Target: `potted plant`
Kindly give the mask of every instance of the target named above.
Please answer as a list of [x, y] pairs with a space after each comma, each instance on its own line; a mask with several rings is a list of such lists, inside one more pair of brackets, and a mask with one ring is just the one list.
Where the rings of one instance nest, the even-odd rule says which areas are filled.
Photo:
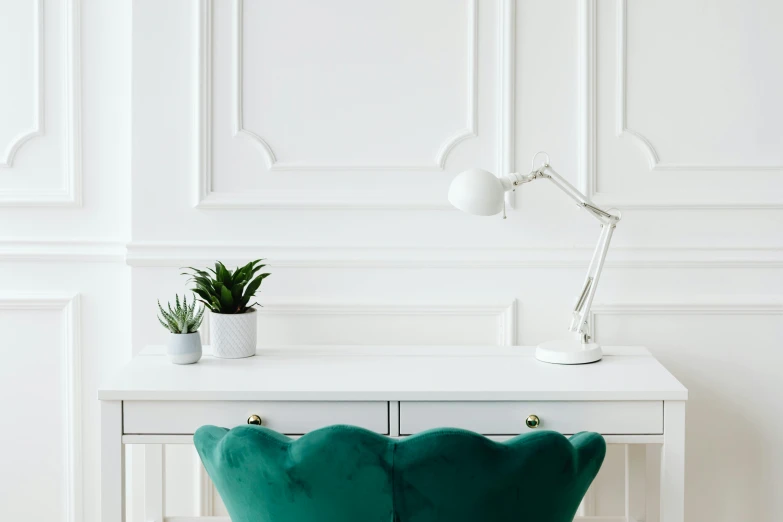
[[202, 322], [204, 311], [203, 307], [196, 311], [196, 301], [195, 296], [190, 307], [187, 302], [188, 297], [184, 296], [181, 304], [179, 298], [176, 294], [174, 308], [168, 303], [168, 311], [164, 309], [158, 300], [158, 306], [160, 314], [158, 318], [159, 322], [170, 332], [167, 353], [171, 362], [177, 364], [190, 364], [198, 362], [202, 355], [202, 345], [198, 329]]
[[190, 267], [182, 274], [191, 276], [189, 280], [195, 284], [193, 291], [210, 311], [210, 322], [211, 342], [214, 356], [222, 358], [242, 358], [256, 355], [257, 320], [254, 306], [256, 302], [251, 303], [263, 280], [271, 274], [267, 273], [256, 274], [266, 265], [260, 264], [264, 259], [258, 259], [232, 271], [228, 269], [220, 261], [216, 262], [214, 269], [201, 270]]

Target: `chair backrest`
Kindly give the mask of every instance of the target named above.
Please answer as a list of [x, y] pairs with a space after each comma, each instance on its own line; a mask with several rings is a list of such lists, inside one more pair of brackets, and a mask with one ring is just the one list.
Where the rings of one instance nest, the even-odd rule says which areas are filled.
[[584, 432], [568, 438], [555, 432], [543, 431], [525, 434], [504, 442], [495, 442], [472, 432], [456, 429], [436, 429], [396, 440], [353, 426], [333, 426], [313, 431], [295, 440], [263, 427], [247, 425], [231, 429], [205, 426], [196, 431], [194, 440], [198, 453], [223, 500], [233, 522], [526, 522], [571, 522], [582, 498], [600, 468], [605, 455], [605, 442], [599, 434]]

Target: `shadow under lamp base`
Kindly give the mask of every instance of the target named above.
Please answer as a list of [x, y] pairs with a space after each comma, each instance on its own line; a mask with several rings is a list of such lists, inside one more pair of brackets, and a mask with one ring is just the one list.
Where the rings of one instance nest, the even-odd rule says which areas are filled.
[[583, 343], [577, 340], [557, 340], [545, 342], [537, 346], [536, 351], [536, 358], [540, 361], [553, 364], [585, 364], [599, 361], [602, 357], [602, 350], [600, 345], [596, 343]]

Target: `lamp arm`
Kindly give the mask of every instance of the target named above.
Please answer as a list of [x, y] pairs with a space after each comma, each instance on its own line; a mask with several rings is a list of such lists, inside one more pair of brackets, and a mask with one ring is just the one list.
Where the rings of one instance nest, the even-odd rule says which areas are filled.
[[591, 341], [591, 335], [589, 322], [591, 306], [598, 284], [615, 226], [616, 221], [600, 225], [602, 229], [587, 272], [581, 293], [575, 304], [569, 329], [576, 334], [580, 342], [587, 343]]
[[577, 335], [579, 342], [588, 343], [591, 338], [589, 327], [589, 313], [613, 233], [620, 216], [612, 214], [597, 207], [583, 194], [556, 172], [549, 164], [545, 163], [542, 167], [526, 176], [516, 176], [515, 185], [531, 181], [538, 178], [547, 178], [592, 215], [601, 223], [602, 229], [591, 260], [580, 295], [576, 301], [569, 330]]
[[559, 188], [602, 223], [607, 223], [613, 221], [620, 221], [618, 217], [597, 207], [583, 194], [561, 176], [547, 163], [543, 165], [540, 169], [531, 174], [535, 177], [543, 177], [548, 179]]

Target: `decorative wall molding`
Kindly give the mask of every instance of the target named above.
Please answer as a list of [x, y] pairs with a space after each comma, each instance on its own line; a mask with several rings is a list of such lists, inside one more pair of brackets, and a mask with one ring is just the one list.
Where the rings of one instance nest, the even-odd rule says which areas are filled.
[[213, 5], [212, 0], [201, 0], [198, 7], [198, 22], [196, 42], [199, 60], [196, 107], [198, 118], [196, 151], [198, 151], [197, 166], [197, 180], [194, 207], [203, 207], [208, 200], [213, 200], [216, 193], [212, 190], [212, 52], [213, 29], [212, 16]]
[[391, 304], [386, 303], [356, 302], [351, 303], [341, 302], [279, 302], [265, 300], [264, 307], [259, 311], [263, 315], [361, 315], [384, 316], [404, 315], [427, 316], [495, 316], [498, 320], [497, 345], [512, 346], [516, 344], [517, 334], [517, 299], [505, 303], [491, 302], [483, 302], [480, 298], [467, 303], [438, 303], [422, 304], [418, 302]]
[[112, 240], [66, 239], [62, 238], [52, 239], [34, 239], [0, 238], [0, 262], [124, 262], [126, 255], [125, 242]]
[[33, 58], [34, 62], [33, 72], [34, 76], [35, 102], [33, 109], [33, 117], [34, 123], [32, 128], [23, 130], [8, 144], [0, 161], [0, 168], [12, 168], [16, 152], [28, 141], [43, 134], [44, 128], [44, 93], [43, 88], [44, 68], [44, 44], [43, 37], [44, 25], [43, 0], [35, 0], [33, 4], [34, 12], [33, 34], [34, 46]]
[[596, 3], [592, 0], [580, 0], [579, 5], [579, 58], [578, 63], [580, 84], [578, 90], [578, 104], [580, 108], [578, 126], [578, 147], [579, 161], [578, 184], [581, 191], [589, 198], [595, 197], [597, 163], [596, 158], [596, 58]]
[[[498, 329], [495, 344], [503, 346], [514, 346], [517, 341], [517, 299], [510, 302], [500, 302], [477, 299], [462, 303], [449, 302], [437, 303], [405, 302], [380, 302], [333, 300], [282, 300], [268, 297], [258, 311], [261, 316], [333, 316], [337, 315], [368, 316], [488, 316], [498, 317]], [[206, 345], [210, 342], [210, 330], [209, 317], [207, 314], [202, 329], [202, 337]]]
[[244, 0], [234, 0], [233, 5], [232, 78], [233, 110], [233, 135], [244, 135], [256, 143], [263, 156], [268, 170], [338, 170], [342, 171], [353, 170], [389, 170], [400, 171], [443, 170], [449, 153], [459, 143], [468, 138], [477, 136], [477, 108], [478, 104], [477, 85], [477, 35], [478, 31], [477, 0], [468, 0], [468, 73], [466, 119], [466, 126], [445, 140], [438, 150], [432, 163], [419, 165], [399, 164], [320, 164], [316, 163], [278, 160], [271, 146], [257, 133], [245, 128], [243, 120], [244, 95], [243, 82], [243, 24]]
[[[445, 193], [443, 199], [439, 202], [408, 191], [385, 191], [331, 190], [324, 192], [301, 190], [281, 190], [273, 189], [256, 192], [217, 192], [211, 190], [211, 178], [200, 177], [198, 184], [198, 196], [194, 207], [204, 209], [298, 209], [321, 210], [454, 210], [453, 206], [448, 203]], [[202, 156], [209, 155], [205, 151]]]
[[[217, 257], [228, 263], [237, 263], [260, 257], [267, 258], [272, 266], [290, 268], [519, 268], [571, 268], [586, 269], [593, 251], [591, 247], [577, 248], [547, 248], [427, 247], [311, 246], [225, 243], [145, 242], [132, 242], [127, 245], [127, 263], [131, 266], [165, 267], [169, 266], [178, 267], [191, 264], [212, 263]], [[619, 248], [611, 249], [606, 262], [608, 268], [640, 268], [653, 269], [676, 268], [783, 268], [783, 248], [732, 249], [710, 248]]]
[[590, 313], [590, 329], [595, 339], [599, 340], [595, 323], [596, 316], [601, 315], [733, 315], [783, 315], [783, 299], [768, 297], [722, 297], [705, 300], [684, 300], [599, 303], [594, 304]]
[[3, 293], [0, 297], [0, 310], [57, 310], [62, 312], [62, 354], [64, 363], [62, 369], [63, 384], [62, 393], [63, 420], [65, 435], [63, 442], [64, 460], [64, 505], [62, 510], [65, 522], [82, 522], [82, 458], [81, 435], [81, 356], [80, 333], [80, 295], [11, 294]]
[[[627, 0], [616, 0], [618, 10], [616, 24], [617, 66], [617, 95], [616, 99], [617, 137], [628, 134], [637, 140], [647, 155], [651, 171], [660, 162], [659, 157], [653, 146], [645, 136], [627, 126]], [[591, 33], [595, 36], [595, 30]]]
[[[588, 265], [593, 248], [538, 248], [434, 247], [314, 246], [207, 242], [124, 242], [115, 240], [61, 239], [22, 240], [0, 238], [0, 262], [124, 262], [131, 266], [174, 267], [200, 263], [213, 263], [218, 257], [227, 262], [242, 262], [252, 258], [267, 257], [275, 267], [298, 268], [573, 268], [584, 269]], [[618, 248], [610, 250], [606, 267], [622, 268], [783, 268], [783, 248]]]
[[68, 0], [68, 13], [67, 28], [68, 40], [66, 46], [68, 50], [67, 56], [66, 101], [66, 124], [67, 128], [65, 150], [67, 170], [66, 191], [67, 203], [76, 206], [82, 206], [82, 147], [81, 124], [81, 42], [80, 38], [81, 28], [81, 0]]
[[683, 300], [627, 302], [594, 304], [592, 312], [607, 315], [668, 315], [672, 314], [683, 315], [776, 315], [783, 314], [783, 300], [772, 298], [749, 298], [742, 296], [735, 298], [725, 296], [708, 300]]
[[783, 165], [729, 165], [667, 162], [662, 162], [653, 144], [641, 133], [627, 126], [627, 0], [616, 0], [617, 4], [616, 34], [617, 48], [617, 89], [618, 95], [616, 99], [617, 133], [618, 137], [627, 134], [636, 139], [647, 156], [650, 171], [660, 170], [679, 171], [697, 170], [704, 171], [722, 171], [783, 170]]
[[[497, 171], [498, 176], [516, 171], [515, 156], [516, 143], [515, 138], [515, 127], [516, 113], [515, 96], [516, 84], [515, 80], [516, 72], [516, 0], [502, 0], [498, 10], [498, 73], [500, 89], [497, 102], [498, 120], [498, 148]], [[515, 209], [515, 191], [509, 191], [505, 196], [507, 208]]]
[[[63, 32], [65, 40], [61, 45], [64, 75], [63, 95], [64, 146], [63, 145], [65, 183], [62, 189], [0, 189], [0, 206], [31, 207], [72, 206], [82, 206], [81, 139], [81, 94], [80, 41], [80, 0], [65, 0], [63, 7]], [[6, 156], [6, 165], [0, 163], [0, 167], [11, 166], [15, 154], [22, 145], [36, 136], [43, 135], [44, 117], [43, 102], [46, 86], [44, 82], [44, 29], [43, 0], [37, 0], [38, 19], [37, 28], [39, 34], [37, 39], [38, 51], [38, 90], [39, 108], [37, 112], [38, 124], [36, 129], [18, 139]]]
[[[235, 208], [260, 208], [283, 209], [299, 208], [320, 209], [353, 209], [452, 210], [445, 197], [439, 203], [424, 199], [407, 191], [364, 192], [349, 190], [324, 193], [315, 191], [269, 190], [258, 193], [217, 192], [213, 190], [212, 140], [212, 120], [213, 0], [201, 0], [198, 21], [199, 78], [197, 111], [199, 115], [198, 146], [198, 168], [194, 207], [216, 209]], [[242, 112], [242, 18], [243, 0], [234, 0], [232, 59], [232, 92], [234, 103], [232, 128], [235, 135], [242, 134], [257, 145], [269, 170], [412, 171], [443, 171], [450, 152], [462, 141], [478, 135], [478, 0], [468, 0], [468, 102], [466, 110], [466, 127], [448, 138], [440, 147], [432, 163], [424, 165], [390, 164], [374, 164], [362, 165], [344, 164], [324, 165], [278, 160], [273, 150], [261, 136], [244, 127]], [[502, 99], [498, 104], [499, 108], [509, 107], [509, 96], [513, 97], [513, 86], [501, 85]], [[504, 31], [503, 47], [513, 46], [513, 20], [510, 21], [511, 30]], [[503, 65], [498, 63], [498, 78], [504, 83], [513, 81], [513, 75], [501, 71]], [[513, 1], [503, 0], [507, 4], [501, 12], [500, 18], [513, 13]], [[498, 153], [499, 159], [513, 153], [513, 143], [503, 146], [506, 152]], [[514, 116], [504, 109], [503, 117], [513, 126]], [[513, 48], [504, 63], [513, 60]], [[512, 135], [505, 140], [513, 139]]]
[[[597, 24], [597, 0], [581, 0], [580, 5], [580, 85], [579, 93], [581, 110], [580, 135], [580, 188], [590, 198], [603, 205], [614, 205], [625, 208], [676, 209], [692, 208], [737, 209], [783, 208], [783, 199], [761, 199], [757, 202], [736, 202], [727, 194], [725, 198], [686, 201], [664, 200], [657, 196], [640, 195], [632, 197], [622, 197], [597, 191], [597, 78], [596, 74], [597, 66], [596, 28]], [[698, 163], [663, 162], [651, 141], [637, 130], [627, 127], [627, 0], [615, 0], [617, 13], [615, 27], [616, 55], [616, 94], [615, 102], [616, 134], [618, 138], [627, 135], [637, 142], [647, 159], [649, 171], [671, 171], [684, 172], [707, 171], [741, 172], [756, 171], [783, 171], [783, 165], [726, 165]]]

